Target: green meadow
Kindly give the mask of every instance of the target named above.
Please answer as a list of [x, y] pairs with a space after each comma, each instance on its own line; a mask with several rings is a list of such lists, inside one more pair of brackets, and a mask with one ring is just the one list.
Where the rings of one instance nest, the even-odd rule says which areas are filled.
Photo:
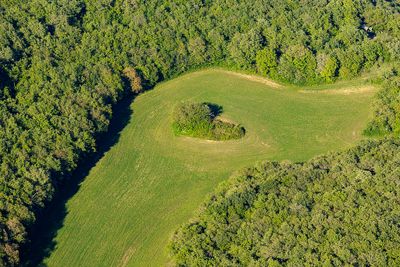
[[[363, 138], [362, 131], [371, 116], [371, 103], [376, 90], [363, 80], [359, 80], [319, 87], [295, 87], [279, 85], [259, 77], [240, 74], [217, 69], [211, 69], [190, 73], [161, 84], [137, 97], [131, 105], [132, 115], [129, 122], [121, 133], [119, 140], [92, 169], [81, 185], [80, 189], [67, 203], [67, 216], [55, 239], [56, 248], [45, 262], [48, 266], [160, 266], [168, 264], [167, 243], [175, 229], [190, 218], [208, 194], [222, 181], [228, 178], [234, 171], [247, 166], [253, 166], [257, 161], [276, 160], [304, 161], [319, 154], [349, 147]], [[246, 135], [241, 139], [220, 142], [186, 137], [175, 137], [171, 127], [173, 109], [180, 101], [212, 102], [223, 107], [221, 118], [239, 123], [245, 127]]]

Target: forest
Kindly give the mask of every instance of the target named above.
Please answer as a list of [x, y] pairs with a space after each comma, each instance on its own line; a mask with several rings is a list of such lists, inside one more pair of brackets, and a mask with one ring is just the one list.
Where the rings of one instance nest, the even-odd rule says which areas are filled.
[[[71, 173], [85, 158], [96, 150], [96, 140], [108, 127], [113, 114], [113, 106], [129, 94], [135, 95], [159, 82], [176, 76], [187, 71], [207, 66], [220, 66], [257, 73], [285, 83], [300, 84], [328, 83], [357, 76], [361, 73], [388, 64], [397, 66], [400, 59], [400, 5], [398, 1], [374, 0], [308, 0], [250, 1], [216, 0], [165, 1], [153, 0], [37, 0], [31, 1], [9, 0], [0, 2], [0, 251], [0, 266], [20, 265], [24, 247], [29, 243], [29, 232], [43, 208], [68, 181]], [[380, 231], [379, 237], [364, 220], [363, 228], [371, 234], [370, 248], [361, 242], [346, 251], [338, 251], [331, 264], [362, 262], [373, 265], [383, 263], [397, 265], [399, 256], [398, 239], [391, 227], [398, 227], [398, 212], [395, 208], [398, 180], [398, 142], [394, 139], [365, 143], [350, 151], [322, 157], [303, 165], [267, 163], [239, 177], [243, 187], [230, 201], [226, 195], [227, 189], [220, 189], [205, 207], [218, 207], [219, 218], [213, 218], [216, 230], [202, 229], [212, 215], [213, 208], [200, 215], [193, 227], [187, 226], [178, 232], [173, 249], [180, 265], [218, 264], [216, 257], [228, 265], [255, 263], [264, 264], [266, 259], [272, 264], [291, 263], [296, 256], [312, 257], [313, 253], [329, 258], [328, 244], [340, 238], [340, 233], [350, 228], [338, 229], [338, 233], [329, 233], [331, 240], [321, 240], [324, 228], [314, 234], [315, 242], [327, 242], [316, 252], [312, 244], [297, 250], [295, 241], [303, 237], [284, 236], [284, 231], [293, 226], [303, 232], [304, 222], [294, 221], [292, 225], [281, 225], [278, 221], [289, 217], [296, 220], [302, 212], [312, 220], [325, 208], [342, 210], [353, 197], [356, 205], [367, 208], [370, 216], [379, 216], [379, 209], [394, 211], [379, 221], [389, 220]], [[378, 82], [387, 84], [377, 97], [375, 116], [365, 130], [366, 134], [376, 137], [396, 138], [400, 132], [399, 85], [398, 69], [394, 68], [380, 77]], [[263, 202], [265, 196], [280, 194], [280, 190], [292, 190], [297, 193], [275, 207], [283, 207], [282, 214], [270, 222], [265, 220], [269, 211]], [[272, 232], [254, 237], [245, 251], [234, 245], [242, 236], [234, 234], [259, 225]], [[203, 242], [209, 233], [217, 237], [231, 219], [235, 221], [226, 239]], [[282, 253], [278, 255], [264, 247], [260, 241], [268, 237]], [[392, 238], [393, 250], [382, 251], [379, 244]], [[303, 189], [321, 199], [320, 206], [314, 207], [311, 202], [319, 200], [305, 195]], [[333, 206], [329, 207], [329, 196], [320, 196], [323, 188], [332, 193]], [[364, 255], [365, 249], [373, 250], [377, 256], [370, 260]], [[328, 183], [339, 176], [348, 184]], [[301, 188], [301, 180], [318, 182]], [[205, 254], [198, 258], [189, 252], [198, 250]], [[235, 187], [239, 182], [232, 181], [224, 187]], [[326, 224], [331, 219], [329, 211], [323, 219]], [[385, 206], [377, 207], [379, 200], [385, 200]], [[230, 253], [217, 254], [229, 247]], [[271, 234], [279, 228], [282, 235]], [[388, 189], [387, 196], [378, 190]], [[190, 237], [188, 245], [181, 239]], [[357, 235], [351, 231], [346, 238]], [[357, 179], [363, 180], [365, 184], [356, 183]], [[244, 207], [250, 207], [249, 212], [244, 212]], [[343, 200], [350, 193], [351, 198]], [[276, 187], [267, 186], [276, 183]]]
[[400, 156], [398, 139], [387, 139], [380, 141], [371, 141], [363, 143], [354, 148], [342, 153], [323, 155], [303, 164], [267, 162], [242, 171], [220, 187], [208, 199], [198, 215], [176, 233], [171, 245], [171, 251], [176, 261], [176, 266], [396, 266], [400, 265], [399, 204], [399, 164]]

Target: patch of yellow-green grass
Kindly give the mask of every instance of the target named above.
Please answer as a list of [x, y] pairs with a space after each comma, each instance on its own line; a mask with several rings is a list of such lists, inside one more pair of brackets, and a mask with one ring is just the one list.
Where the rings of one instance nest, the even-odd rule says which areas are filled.
[[[228, 177], [234, 171], [262, 160], [281, 160], [304, 161], [318, 154], [346, 148], [360, 140], [362, 131], [369, 118], [374, 90], [365, 90], [361, 93], [343, 94], [337, 93], [325, 94], [299, 92], [307, 88], [287, 88], [282, 85], [264, 82], [260, 77], [254, 78], [220, 70], [212, 69], [188, 74], [164, 83], [138, 97], [131, 106], [133, 113], [130, 123], [123, 130], [119, 141], [97, 164], [83, 182], [79, 191], [67, 204], [68, 212], [64, 222], [55, 239], [56, 249], [45, 262], [49, 266], [164, 266], [168, 261], [166, 245], [174, 230], [189, 219], [207, 194], [211, 193], [217, 184]], [[174, 136], [171, 127], [171, 115], [176, 104], [185, 100], [214, 103], [223, 106], [222, 118], [242, 124], [246, 130], [245, 138], [221, 142]], [[354, 82], [323, 86], [325, 90], [355, 88]]]

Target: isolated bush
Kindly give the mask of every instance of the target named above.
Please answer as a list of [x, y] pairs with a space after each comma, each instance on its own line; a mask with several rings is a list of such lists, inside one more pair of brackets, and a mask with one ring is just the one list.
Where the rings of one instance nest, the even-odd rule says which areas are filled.
[[201, 103], [183, 102], [175, 108], [173, 116], [173, 129], [176, 135], [181, 135], [216, 140], [223, 140], [238, 139], [244, 136], [245, 132], [244, 128], [242, 126], [216, 119], [219, 111], [216, 111], [211, 108], [212, 106], [220, 108], [219, 106], [205, 103]]
[[211, 131], [212, 125], [212, 113], [210, 108], [204, 103], [197, 103], [185, 102], [177, 106], [174, 112], [174, 119], [173, 128], [176, 134], [180, 135], [184, 135], [200, 137], [207, 137]]

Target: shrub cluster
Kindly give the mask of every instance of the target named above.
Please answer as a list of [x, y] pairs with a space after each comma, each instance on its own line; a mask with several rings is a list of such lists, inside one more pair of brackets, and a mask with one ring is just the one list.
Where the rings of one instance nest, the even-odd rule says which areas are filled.
[[245, 134], [245, 130], [242, 126], [220, 120], [215, 116], [219, 115], [210, 107], [212, 104], [185, 102], [180, 104], [175, 108], [173, 118], [174, 118], [173, 125], [173, 129], [176, 135], [182, 135], [213, 140], [226, 140], [242, 138]]

